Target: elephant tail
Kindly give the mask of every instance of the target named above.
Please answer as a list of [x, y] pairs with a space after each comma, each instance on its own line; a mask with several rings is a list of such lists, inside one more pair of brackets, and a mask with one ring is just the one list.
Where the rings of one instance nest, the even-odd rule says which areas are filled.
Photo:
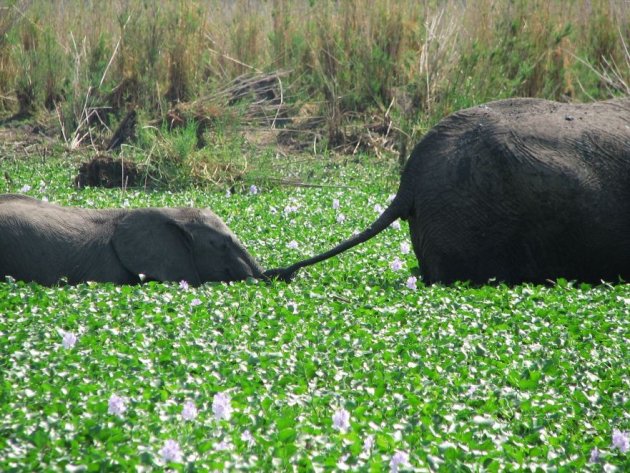
[[396, 197], [384, 211], [368, 228], [344, 241], [330, 250], [299, 262], [285, 268], [280, 268], [268, 270], [264, 274], [271, 279], [280, 279], [289, 282], [294, 278], [295, 274], [300, 268], [312, 265], [330, 258], [370, 239], [389, 227], [394, 221], [401, 217], [405, 217], [408, 213], [407, 205], [403, 202], [404, 199], [399, 191]]

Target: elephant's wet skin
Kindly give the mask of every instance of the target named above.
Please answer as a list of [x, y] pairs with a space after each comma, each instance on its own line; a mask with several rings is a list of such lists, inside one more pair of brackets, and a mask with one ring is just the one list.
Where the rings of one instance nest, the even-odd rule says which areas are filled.
[[107, 209], [99, 210], [62, 207], [25, 196], [8, 194], [0, 196], [0, 277], [9, 276], [50, 286], [66, 279], [70, 285], [88, 281], [135, 284], [140, 282], [139, 274], [144, 274], [148, 280], [167, 281], [186, 281], [192, 285], [213, 281], [233, 281], [251, 278], [267, 279], [259, 265], [221, 219], [209, 210], [181, 208], [177, 209]]
[[327, 259], [375, 236], [398, 218], [408, 219], [412, 243], [425, 283], [447, 283], [463, 280], [482, 285], [492, 280], [514, 284], [524, 282], [542, 283], [559, 278], [589, 282], [630, 280], [630, 97], [588, 104], [566, 104], [536, 99], [503, 100], [460, 111], [442, 120], [416, 145], [404, 170], [396, 197], [385, 211], [369, 228], [326, 252], [288, 267], [268, 271], [266, 275], [287, 277], [300, 268]]

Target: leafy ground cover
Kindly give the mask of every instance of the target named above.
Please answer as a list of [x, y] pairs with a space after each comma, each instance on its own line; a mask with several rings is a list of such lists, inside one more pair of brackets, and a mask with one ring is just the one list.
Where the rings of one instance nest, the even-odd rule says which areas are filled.
[[[407, 250], [408, 235], [405, 223], [344, 255], [301, 272], [294, 284], [243, 282], [190, 288], [183, 284], [150, 284], [133, 287], [96, 284], [51, 288], [11, 281], [0, 283], [0, 471], [125, 471], [167, 468], [182, 471], [315, 471], [346, 470], [373, 471], [572, 471], [628, 471], [628, 432], [630, 428], [630, 285], [589, 287], [560, 281], [555, 286], [431, 287], [412, 281], [416, 260]], [[221, 215], [265, 267], [283, 265], [327, 247], [370, 222], [395, 190], [395, 179], [384, 178], [382, 168], [349, 166], [328, 183], [342, 182], [350, 187], [245, 189], [229, 195], [192, 189], [177, 193], [87, 189], [79, 192], [69, 189], [71, 171], [60, 161], [49, 159], [38, 162], [14, 161], [1, 163], [12, 179], [0, 191], [20, 191], [63, 204], [89, 206], [208, 206]]]

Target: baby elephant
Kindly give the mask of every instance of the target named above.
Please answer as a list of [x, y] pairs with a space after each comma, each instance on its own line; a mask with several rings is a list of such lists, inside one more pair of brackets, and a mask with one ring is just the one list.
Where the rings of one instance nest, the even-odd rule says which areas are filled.
[[102, 209], [98, 210], [64, 207], [37, 200], [27, 196], [7, 194], [0, 196], [0, 279], [9, 276], [19, 280], [36, 282], [45, 285], [54, 285], [64, 278], [71, 284], [89, 281], [134, 284], [141, 282], [140, 274], [146, 275], [146, 280], [169, 281], [185, 281], [194, 286], [210, 281], [237, 281], [251, 277], [265, 279], [262, 269], [221, 219], [211, 211], [187, 208]]

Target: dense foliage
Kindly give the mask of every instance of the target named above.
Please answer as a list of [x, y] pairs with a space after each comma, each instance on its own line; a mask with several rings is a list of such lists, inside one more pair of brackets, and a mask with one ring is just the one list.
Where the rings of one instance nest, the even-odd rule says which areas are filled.
[[[147, 470], [165, 465], [180, 471], [212, 470], [291, 471], [330, 470], [393, 471], [408, 468], [420, 471], [605, 470], [630, 468], [627, 446], [629, 429], [630, 285], [588, 287], [560, 281], [550, 286], [427, 287], [409, 280], [417, 261], [407, 250], [408, 237], [405, 223], [344, 255], [301, 272], [294, 284], [247, 282], [190, 288], [178, 283], [119, 287], [102, 283], [50, 288], [10, 281], [0, 283], [0, 471], [56, 470], [61, 471]], [[68, 189], [68, 171], [59, 160], [40, 161], [14, 161], [2, 163], [13, 180], [0, 191], [20, 191], [58, 203], [91, 207], [123, 206], [208, 206], [222, 216], [265, 267], [280, 266], [324, 248], [371, 222], [394, 188], [391, 180], [373, 178], [383, 172], [372, 167], [345, 166], [338, 178], [351, 188], [248, 189], [228, 195], [190, 189], [177, 193], [87, 189], [81, 192]]]

